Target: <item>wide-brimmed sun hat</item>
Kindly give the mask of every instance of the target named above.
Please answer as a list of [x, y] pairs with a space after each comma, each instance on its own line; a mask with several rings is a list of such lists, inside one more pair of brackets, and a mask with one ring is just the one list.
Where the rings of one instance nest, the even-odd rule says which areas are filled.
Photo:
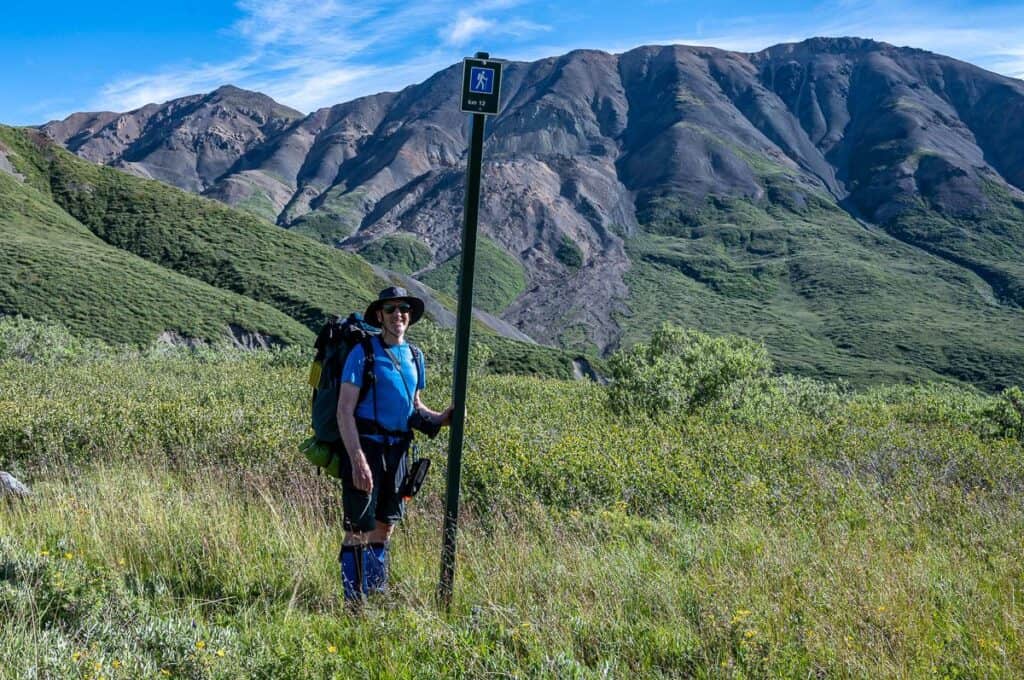
[[407, 303], [411, 306], [409, 325], [415, 324], [422, 316], [424, 312], [424, 302], [419, 298], [410, 295], [404, 287], [392, 286], [380, 291], [378, 298], [368, 306], [364, 315], [364, 320], [371, 325], [380, 327], [376, 312], [387, 302], [394, 301]]

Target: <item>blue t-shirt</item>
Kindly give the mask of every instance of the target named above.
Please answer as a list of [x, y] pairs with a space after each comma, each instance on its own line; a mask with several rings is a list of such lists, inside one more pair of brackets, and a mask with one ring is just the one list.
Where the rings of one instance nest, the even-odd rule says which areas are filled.
[[[374, 352], [375, 383], [356, 407], [355, 414], [357, 418], [376, 421], [381, 428], [394, 431], [408, 431], [408, 420], [414, 409], [413, 398], [418, 390], [425, 389], [425, 368], [421, 352], [420, 361], [416, 366], [410, 345], [406, 343], [387, 347], [387, 353], [380, 338], [374, 337], [371, 341]], [[349, 352], [342, 374], [342, 381], [361, 387], [362, 383], [365, 354], [362, 345], [357, 345]], [[398, 361], [399, 367], [395, 366], [388, 352]]]

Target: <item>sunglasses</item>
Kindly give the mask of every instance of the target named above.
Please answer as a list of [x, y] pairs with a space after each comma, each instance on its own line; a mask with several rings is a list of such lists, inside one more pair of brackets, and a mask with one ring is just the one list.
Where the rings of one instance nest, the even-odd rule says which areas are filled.
[[382, 305], [382, 309], [385, 313], [390, 314], [394, 313], [396, 310], [402, 313], [408, 314], [411, 310], [411, 305], [407, 303], [401, 303], [397, 304], [391, 303], [393, 304], [386, 304]]

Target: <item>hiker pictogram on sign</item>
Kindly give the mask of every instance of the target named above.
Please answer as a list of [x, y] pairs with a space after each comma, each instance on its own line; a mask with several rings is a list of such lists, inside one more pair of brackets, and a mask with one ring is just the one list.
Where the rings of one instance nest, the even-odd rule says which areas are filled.
[[493, 95], [494, 69], [478, 67], [472, 67], [470, 70], [470, 93]]

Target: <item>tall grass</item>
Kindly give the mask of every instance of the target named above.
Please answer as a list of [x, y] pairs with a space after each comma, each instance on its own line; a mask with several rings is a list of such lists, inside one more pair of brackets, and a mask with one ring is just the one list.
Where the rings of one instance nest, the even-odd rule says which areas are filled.
[[556, 513], [533, 503], [495, 517], [466, 516], [462, 527], [455, 603], [447, 617], [434, 608], [440, 515], [435, 497], [416, 507], [394, 540], [394, 593], [355, 615], [340, 604], [336, 557], [340, 536], [335, 488], [307, 475], [274, 478], [198, 468], [175, 473], [146, 465], [118, 466], [38, 484], [33, 500], [4, 510], [3, 519], [0, 652], [7, 662], [1, 675], [141, 677], [166, 671], [183, 677], [416, 677], [506, 675], [565, 677], [679, 676], [1014, 677], [1024, 666], [1021, 631], [1019, 543], [1024, 515], [1018, 502], [997, 503], [985, 495], [879, 500], [873, 491], [857, 484], [825, 483], [837, 499], [832, 507], [793, 508], [772, 516], [742, 514], [711, 523], [673, 514], [649, 520], [610, 509], [592, 514]]
[[[217, 351], [109, 354], [86, 346], [71, 360], [60, 353], [48, 357], [11, 338], [16, 351], [0, 363], [0, 469], [13, 469], [34, 487], [30, 500], [0, 504], [0, 677], [296, 677], [1019, 677], [1024, 671], [1021, 544], [1024, 528], [1024, 450], [999, 405], [1016, 403], [947, 386], [880, 389], [805, 403], [818, 392], [785, 381], [756, 399], [660, 418], [616, 414], [602, 386], [532, 378], [483, 376], [473, 380], [465, 448], [464, 493], [455, 599], [448, 614], [434, 606], [442, 513], [445, 436], [421, 446], [439, 464], [394, 539], [393, 590], [356, 612], [341, 601], [336, 555], [341, 538], [339, 489], [307, 465], [293, 447], [306, 433], [304, 370], [291, 356]], [[433, 373], [427, 402], [439, 404], [449, 377]]]

